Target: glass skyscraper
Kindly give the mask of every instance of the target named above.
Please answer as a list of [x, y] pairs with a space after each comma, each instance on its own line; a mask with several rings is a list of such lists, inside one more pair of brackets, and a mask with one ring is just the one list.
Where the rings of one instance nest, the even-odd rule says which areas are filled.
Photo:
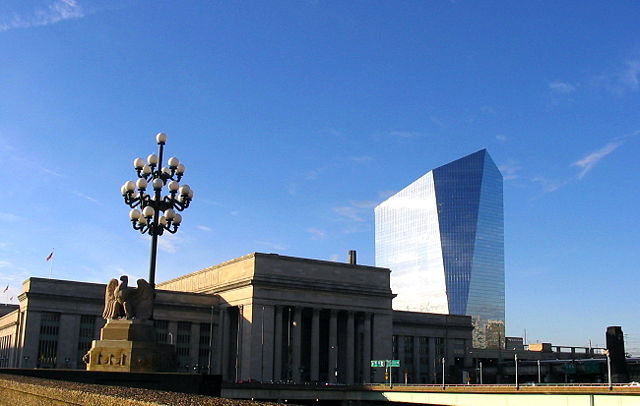
[[393, 309], [472, 316], [474, 326], [473, 343], [475, 348], [497, 348], [503, 346], [505, 329], [503, 177], [485, 149], [432, 170], [375, 208], [375, 246], [376, 266], [391, 268], [391, 290], [398, 295], [393, 302]]

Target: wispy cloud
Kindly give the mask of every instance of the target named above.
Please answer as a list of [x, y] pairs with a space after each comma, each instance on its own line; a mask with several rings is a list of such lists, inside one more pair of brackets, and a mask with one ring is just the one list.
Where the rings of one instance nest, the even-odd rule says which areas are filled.
[[203, 225], [199, 225], [196, 227], [200, 230], [207, 232], [211, 232], [212, 230], [211, 228]]
[[14, 29], [42, 26], [53, 24], [66, 20], [84, 17], [86, 13], [76, 0], [54, 0], [46, 3], [42, 6], [25, 13], [13, 12], [6, 15], [0, 18], [0, 32], [2, 32]]
[[288, 246], [279, 243], [266, 241], [256, 241], [256, 244], [268, 247], [270, 249], [277, 251], [286, 251], [288, 248]]
[[172, 254], [177, 252], [179, 246], [181, 241], [179, 237], [174, 234], [166, 234], [161, 237], [163, 238], [158, 238], [158, 246], [161, 250]]
[[330, 262], [331, 261], [337, 262], [339, 258], [338, 254], [331, 254], [329, 258]]
[[378, 205], [380, 203], [376, 201], [351, 201], [351, 203], [354, 207], [364, 209], [371, 209]]
[[549, 179], [543, 176], [536, 176], [530, 180], [535, 183], [540, 185], [545, 193], [550, 193], [555, 191], [559, 189], [563, 186], [569, 182], [566, 180], [555, 180]]
[[82, 193], [78, 191], [71, 192], [77, 196], [94, 203], [98, 203], [100, 202], [96, 199], [92, 197]]
[[415, 138], [424, 136], [424, 134], [419, 132], [413, 131], [390, 131], [389, 134], [390, 136], [400, 138]]
[[499, 168], [498, 168], [503, 175], [503, 179], [506, 180], [511, 180], [519, 178], [517, 173], [520, 168], [514, 161], [509, 161], [499, 166]]
[[576, 90], [576, 86], [573, 85], [567, 82], [558, 81], [554, 81], [550, 83], [549, 84], [549, 89], [553, 92], [559, 94], [568, 94], [572, 93]]
[[313, 240], [317, 240], [324, 239], [326, 236], [326, 232], [323, 230], [313, 227], [311, 227], [306, 230], [310, 235], [311, 233], [311, 237]]
[[588, 154], [576, 162], [572, 163], [572, 166], [576, 166], [582, 169], [581, 170], [577, 177], [578, 179], [582, 179], [594, 166], [604, 158], [613, 152], [622, 145], [625, 141], [624, 139], [620, 139], [608, 143], [601, 148], [593, 152]]
[[495, 139], [496, 138], [499, 141], [504, 142], [508, 141], [508, 137], [504, 135], [503, 135], [499, 134], [501, 135], [496, 135]]
[[623, 65], [613, 69], [608, 72], [595, 77], [593, 82], [597, 86], [602, 87], [617, 95], [621, 95], [628, 92], [634, 92], [640, 90], [640, 57], [636, 57], [627, 60]]
[[21, 221], [22, 219], [21, 217], [13, 214], [9, 213], [0, 212], [0, 222], [12, 222], [10, 223]]
[[351, 161], [357, 164], [367, 164], [373, 161], [373, 157], [369, 156], [353, 156], [349, 158]]
[[341, 216], [354, 221], [359, 222], [365, 222], [364, 218], [360, 214], [358, 208], [351, 206], [342, 206], [340, 207], [335, 207], [333, 210]]

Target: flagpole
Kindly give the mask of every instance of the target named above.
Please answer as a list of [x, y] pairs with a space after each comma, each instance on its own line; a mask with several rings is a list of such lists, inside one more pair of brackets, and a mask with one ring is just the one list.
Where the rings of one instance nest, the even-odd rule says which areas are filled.
[[53, 263], [55, 260], [54, 249], [52, 249], [52, 251], [50, 255], [49, 255], [47, 259], [49, 261], [50, 259], [50, 264], [49, 279], [53, 278], [52, 277], [52, 273]]

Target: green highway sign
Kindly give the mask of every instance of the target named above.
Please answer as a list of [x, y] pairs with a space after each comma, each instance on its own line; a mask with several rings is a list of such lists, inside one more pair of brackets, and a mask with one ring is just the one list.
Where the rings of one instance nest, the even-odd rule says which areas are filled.
[[383, 360], [371, 360], [371, 367], [385, 367], [385, 361]]
[[387, 360], [386, 363], [387, 366], [390, 367], [400, 367], [400, 360]]

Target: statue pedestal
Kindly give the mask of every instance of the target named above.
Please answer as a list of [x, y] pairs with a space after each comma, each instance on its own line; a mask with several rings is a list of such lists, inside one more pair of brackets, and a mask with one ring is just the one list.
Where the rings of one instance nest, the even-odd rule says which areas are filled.
[[92, 346], [87, 355], [87, 371], [136, 372], [164, 372], [175, 371], [177, 362], [173, 345], [155, 343], [155, 330], [152, 321], [122, 320], [108, 320], [106, 324], [101, 330], [101, 339], [92, 341]]

